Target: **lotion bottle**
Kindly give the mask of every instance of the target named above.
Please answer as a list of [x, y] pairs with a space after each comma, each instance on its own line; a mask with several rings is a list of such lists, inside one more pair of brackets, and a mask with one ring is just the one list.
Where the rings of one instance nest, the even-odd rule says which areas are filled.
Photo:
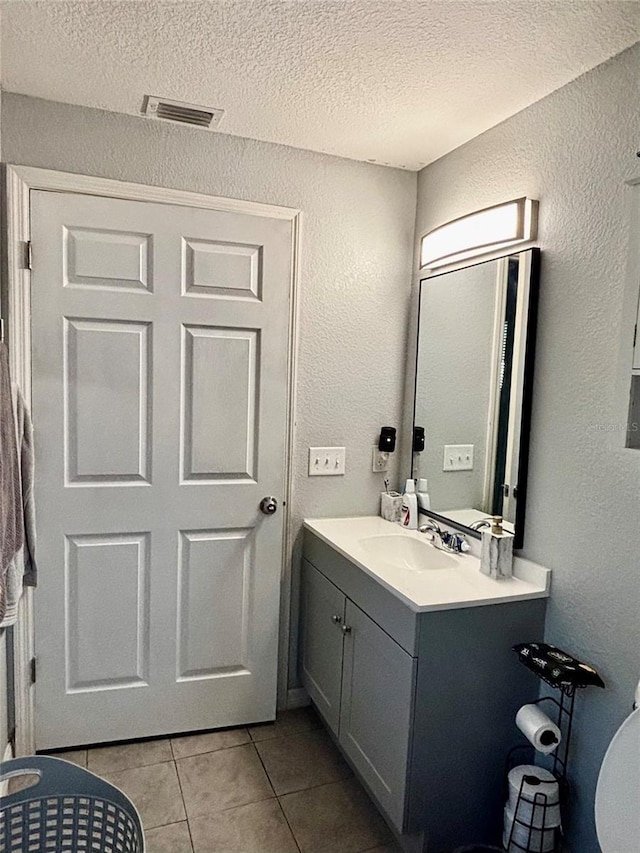
[[401, 513], [401, 525], [406, 529], [414, 530], [417, 529], [418, 509], [417, 498], [415, 490], [415, 482], [412, 478], [406, 480]]
[[425, 510], [430, 510], [430, 498], [428, 492], [428, 480], [425, 478], [419, 478], [417, 482], [417, 499], [419, 508]]

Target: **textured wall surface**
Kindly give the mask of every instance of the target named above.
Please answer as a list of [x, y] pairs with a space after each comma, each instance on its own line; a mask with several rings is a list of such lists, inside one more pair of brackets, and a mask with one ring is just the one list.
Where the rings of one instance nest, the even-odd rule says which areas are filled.
[[[382, 424], [399, 424], [405, 356], [405, 332], [410, 290], [417, 174], [221, 135], [156, 123], [144, 119], [6, 94], [2, 103], [3, 151], [4, 161], [299, 208], [303, 211], [299, 297], [300, 308], [294, 473], [292, 508], [294, 532], [298, 533], [302, 517], [377, 513], [382, 476], [371, 473], [371, 448]], [[311, 446], [347, 446], [346, 477], [307, 478], [307, 448]], [[297, 568], [294, 562], [291, 678], [295, 678]]]
[[[415, 476], [428, 477], [431, 508], [437, 510], [468, 508], [482, 508], [484, 495], [484, 476], [492, 365], [495, 305], [497, 290], [497, 264], [488, 262], [423, 281], [420, 305], [420, 346], [417, 367], [415, 423], [425, 427], [425, 451], [418, 455]], [[474, 444], [474, 467], [472, 471], [443, 471], [443, 451], [446, 444]]]
[[621, 0], [454, 0], [347, 0], [187, 2], [3, 2], [4, 48], [3, 84], [6, 90], [31, 96], [138, 115], [145, 93], [226, 109], [220, 131], [350, 157], [418, 169], [634, 43], [640, 23], [640, 4]]
[[606, 692], [590, 689], [579, 694], [571, 771], [574, 790], [568, 817], [568, 832], [572, 853], [596, 853], [599, 849], [594, 830], [593, 805], [598, 770], [610, 738], [631, 709], [634, 688], [640, 676], [640, 452], [625, 449], [610, 436], [626, 423], [627, 411], [615, 393], [621, 360], [630, 370], [633, 321], [631, 316], [638, 283], [629, 284], [626, 271], [630, 235], [629, 190], [624, 183], [640, 176], [639, 66], [640, 49], [637, 45], [420, 172], [416, 235], [448, 220], [501, 201], [526, 194], [541, 201], [539, 243], [542, 255], [539, 332], [536, 358], [528, 500], [524, 555], [553, 569], [553, 589], [548, 611], [547, 639], [597, 666], [607, 684]]

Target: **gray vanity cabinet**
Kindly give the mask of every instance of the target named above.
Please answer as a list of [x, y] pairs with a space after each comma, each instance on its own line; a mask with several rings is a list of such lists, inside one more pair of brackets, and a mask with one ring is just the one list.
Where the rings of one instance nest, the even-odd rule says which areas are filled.
[[399, 826], [403, 824], [404, 816], [410, 724], [415, 684], [415, 660], [331, 582], [308, 562], [304, 560], [302, 643], [302, 677], [311, 698], [344, 750], [390, 818]]
[[446, 853], [466, 844], [499, 844], [502, 823], [504, 764], [508, 751], [519, 738], [514, 721], [519, 706], [536, 698], [540, 682], [519, 663], [511, 648], [515, 643], [544, 637], [545, 599], [527, 600], [492, 605], [425, 612], [418, 612], [312, 532], [306, 529], [303, 554], [301, 633], [301, 679], [339, 746], [393, 827], [406, 850]]
[[302, 676], [309, 695], [331, 729], [338, 733], [342, 684], [343, 631], [346, 597], [318, 571], [305, 561], [302, 604], [305, 615], [302, 625], [301, 639], [304, 652], [302, 659]]
[[353, 603], [347, 599], [344, 624], [350, 629], [345, 635], [344, 644], [339, 740], [343, 748], [391, 819], [398, 827], [403, 825], [408, 762], [409, 737], [415, 680], [415, 660]]

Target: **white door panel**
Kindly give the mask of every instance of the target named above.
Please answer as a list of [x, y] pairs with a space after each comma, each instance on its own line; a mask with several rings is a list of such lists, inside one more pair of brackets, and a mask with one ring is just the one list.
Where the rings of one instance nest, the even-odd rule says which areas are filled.
[[232, 480], [251, 482], [256, 479], [257, 448], [256, 443], [258, 437], [256, 399], [258, 391], [257, 376], [259, 364], [259, 329], [227, 329], [208, 326], [184, 326], [184, 331], [182, 392], [183, 406], [183, 439], [182, 480]]
[[65, 570], [66, 606], [66, 688], [68, 692], [81, 692], [97, 688], [112, 688], [145, 684], [149, 677], [149, 634], [148, 630], [149, 600], [149, 537], [145, 534], [114, 535], [66, 536]]
[[270, 518], [259, 513], [259, 501], [269, 493], [283, 499], [292, 223], [256, 216], [70, 194], [33, 192], [32, 199], [33, 414], [35, 419], [41, 572], [36, 604], [36, 647], [39, 664], [36, 688], [36, 736], [39, 749], [225, 726], [273, 718], [275, 711], [278, 621], [283, 528], [281, 512]]
[[138, 482], [150, 483], [149, 409], [150, 405], [151, 329], [149, 323], [63, 318], [65, 370], [65, 431], [66, 484], [84, 484]]

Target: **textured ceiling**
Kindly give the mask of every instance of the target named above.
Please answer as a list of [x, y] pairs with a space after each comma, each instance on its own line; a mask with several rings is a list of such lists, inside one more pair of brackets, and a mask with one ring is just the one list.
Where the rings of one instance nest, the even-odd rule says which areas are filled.
[[13, 0], [2, 4], [2, 85], [7, 91], [138, 115], [145, 93], [226, 109], [218, 131], [412, 169], [423, 166], [546, 95], [640, 39], [640, 4], [634, 0], [496, 0], [487, 3], [464, 0], [332, 0], [160, 2], [24, 2]]

